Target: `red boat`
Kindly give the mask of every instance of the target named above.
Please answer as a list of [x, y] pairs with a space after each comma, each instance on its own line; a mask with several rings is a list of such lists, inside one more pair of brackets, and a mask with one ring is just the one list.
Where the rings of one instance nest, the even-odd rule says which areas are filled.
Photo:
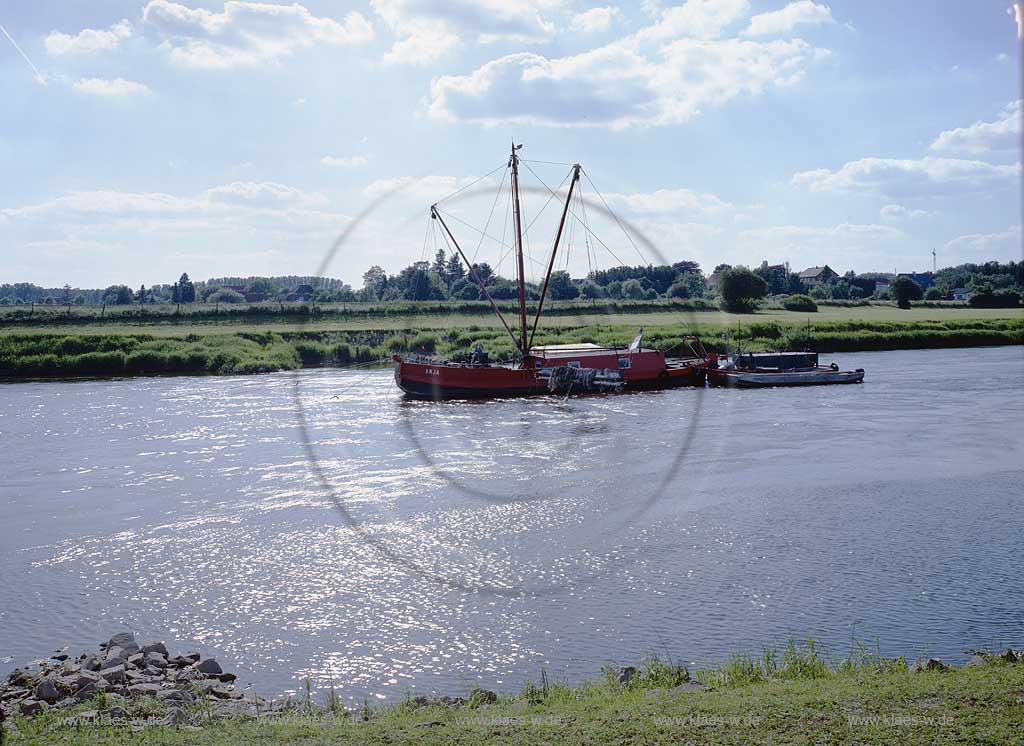
[[506, 169], [510, 170], [518, 293], [518, 328], [515, 332], [499, 310], [487, 287], [453, 235], [436, 203], [431, 206], [431, 218], [442, 226], [442, 234], [462, 259], [468, 271], [515, 344], [516, 358], [509, 362], [492, 365], [479, 346], [467, 363], [443, 360], [430, 356], [414, 354], [394, 357], [396, 384], [410, 397], [432, 399], [475, 399], [555, 393], [563, 394], [702, 385], [706, 377], [709, 357], [697, 337], [681, 339], [680, 350], [689, 349], [688, 357], [666, 357], [664, 351], [642, 348], [642, 329], [628, 347], [604, 347], [593, 344], [533, 346], [533, 340], [541, 317], [551, 275], [573, 196], [579, 182], [581, 166], [574, 164], [532, 327], [528, 327], [519, 187], [519, 147], [514, 145]]

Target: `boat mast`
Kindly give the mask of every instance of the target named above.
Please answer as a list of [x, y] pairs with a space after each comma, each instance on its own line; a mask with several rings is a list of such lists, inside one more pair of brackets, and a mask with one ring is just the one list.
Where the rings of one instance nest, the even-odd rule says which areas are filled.
[[573, 167], [572, 177], [556, 234], [550, 259], [541, 292], [537, 311], [531, 331], [529, 342], [531, 347], [541, 315], [545, 298], [559, 245], [575, 186], [579, 180], [581, 166], [577, 163]]
[[524, 359], [528, 356], [527, 318], [526, 313], [526, 292], [524, 270], [524, 261], [522, 239], [518, 175], [518, 160], [517, 151], [522, 145], [516, 146], [513, 140], [511, 154], [511, 174], [512, 194], [514, 209], [514, 222], [518, 277], [520, 324], [520, 340], [519, 345], [521, 354]]

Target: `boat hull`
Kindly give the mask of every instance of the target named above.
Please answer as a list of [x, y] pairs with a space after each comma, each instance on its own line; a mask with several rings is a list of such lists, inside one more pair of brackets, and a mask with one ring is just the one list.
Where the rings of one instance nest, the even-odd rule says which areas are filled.
[[862, 383], [864, 377], [864, 370], [848, 371], [834, 371], [830, 369], [805, 371], [765, 372], [712, 369], [707, 372], [710, 385], [740, 388], [761, 388]]
[[[412, 361], [396, 356], [394, 360], [395, 380], [398, 387], [410, 398], [435, 400], [456, 399], [483, 399], [550, 394], [544, 371], [563, 361], [544, 361], [536, 367], [521, 367], [499, 366], [475, 367], [437, 362]], [[703, 385], [707, 373], [703, 362], [689, 365], [679, 364], [657, 370], [631, 369], [623, 372], [623, 390], [649, 390]], [[587, 393], [577, 389], [576, 394]]]

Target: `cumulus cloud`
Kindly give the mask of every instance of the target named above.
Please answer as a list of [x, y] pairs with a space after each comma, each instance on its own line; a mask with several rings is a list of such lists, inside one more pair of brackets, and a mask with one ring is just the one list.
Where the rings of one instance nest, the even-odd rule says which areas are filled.
[[619, 19], [621, 12], [617, 5], [591, 8], [574, 16], [570, 23], [570, 30], [586, 33], [604, 32], [610, 28], [613, 22]]
[[783, 34], [791, 32], [799, 25], [820, 25], [834, 23], [829, 6], [816, 4], [810, 0], [800, 0], [790, 3], [781, 9], [756, 15], [751, 18], [749, 26], [742, 32], [742, 36], [749, 37]]
[[[406, 176], [374, 180], [364, 188], [364, 193], [367, 197], [374, 198], [388, 193], [397, 192], [413, 199], [429, 201], [434, 201], [444, 198], [459, 189], [467, 186], [475, 180], [473, 177], [459, 177], [443, 175], [435, 175], [426, 177]], [[493, 182], [486, 179], [479, 181], [480, 185], [490, 187]]]
[[634, 213], [642, 214], [647, 213], [696, 214], [710, 218], [717, 218], [733, 212], [734, 206], [713, 194], [695, 192], [688, 189], [661, 189], [651, 192], [631, 193], [627, 194], [613, 193], [604, 195], [608, 202], [616, 208], [621, 207]]
[[899, 204], [889, 204], [882, 207], [880, 211], [880, 216], [884, 222], [898, 222], [909, 219], [914, 219], [928, 217], [935, 213], [920, 209], [911, 209]]
[[423, 65], [435, 61], [457, 45], [468, 39], [481, 44], [502, 40], [526, 43], [544, 41], [552, 37], [555, 29], [554, 23], [544, 17], [545, 11], [559, 7], [560, 0], [371, 0], [371, 6], [390, 31], [399, 38], [385, 56], [385, 62]]
[[1020, 224], [1010, 226], [1006, 231], [994, 233], [979, 233], [964, 235], [950, 241], [945, 245], [943, 253], [950, 253], [961, 257], [966, 261], [974, 261], [982, 258], [986, 260], [998, 258], [1004, 260], [1021, 261], [1022, 229]]
[[1020, 147], [1021, 133], [1022, 101], [1019, 100], [1008, 105], [994, 122], [979, 121], [967, 127], [953, 129], [942, 132], [930, 146], [932, 150], [952, 152], [981, 153], [990, 151], [1011, 150]]
[[368, 20], [356, 11], [349, 12], [342, 23], [331, 18], [315, 16], [301, 4], [279, 5], [231, 0], [225, 3], [221, 12], [189, 7], [169, 0], [151, 0], [142, 12], [147, 27], [161, 36], [172, 60], [189, 67], [213, 69], [255, 65], [279, 60], [299, 50], [322, 44], [340, 46], [364, 43], [373, 38], [374, 32]]
[[826, 53], [798, 39], [765, 42], [684, 38], [660, 44], [649, 54], [637, 40], [615, 43], [571, 57], [552, 59], [530, 53], [512, 54], [487, 63], [468, 75], [442, 76], [432, 82], [427, 114], [434, 119], [472, 121], [488, 125], [511, 122], [560, 126], [603, 126], [617, 129], [637, 125], [666, 125], [688, 121], [704, 107], [721, 104], [740, 95], [757, 96], [769, 88], [791, 85], [802, 78], [806, 64]]
[[159, 218], [187, 219], [226, 218], [246, 218], [261, 213], [280, 214], [286, 212], [297, 212], [310, 217], [328, 202], [323, 195], [272, 182], [234, 182], [213, 187], [193, 196], [181, 196], [158, 192], [128, 192], [113, 190], [78, 191], [37, 204], [0, 210], [0, 214], [9, 221], [54, 221], [72, 223], [104, 223]]
[[996, 165], [976, 160], [927, 157], [919, 160], [904, 159], [866, 158], [847, 163], [837, 170], [821, 169], [798, 173], [792, 179], [793, 184], [806, 187], [813, 192], [839, 192], [876, 194], [896, 198], [922, 196], [942, 196], [1004, 189], [1018, 183], [1021, 175], [1021, 165]]
[[84, 94], [109, 98], [122, 98], [150, 93], [150, 89], [144, 84], [120, 78], [112, 79], [89, 78], [75, 81], [71, 86], [77, 91]]
[[321, 158], [320, 163], [325, 166], [337, 168], [343, 168], [347, 169], [365, 166], [369, 161], [369, 157], [358, 153], [358, 155], [337, 157], [328, 155]]
[[54, 30], [45, 38], [44, 43], [47, 53], [51, 56], [56, 56], [87, 53], [102, 50], [109, 50], [117, 48], [121, 42], [132, 35], [132, 27], [130, 22], [126, 19], [112, 25], [108, 30], [84, 29], [73, 35], [66, 34]]

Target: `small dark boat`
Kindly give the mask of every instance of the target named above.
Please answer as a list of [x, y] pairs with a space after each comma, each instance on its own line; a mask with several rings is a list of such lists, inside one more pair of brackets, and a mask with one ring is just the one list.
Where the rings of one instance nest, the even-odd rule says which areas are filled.
[[710, 385], [743, 388], [754, 388], [859, 383], [863, 381], [865, 373], [863, 369], [842, 372], [836, 364], [825, 366], [819, 364], [817, 352], [783, 352], [779, 353], [736, 353], [723, 362], [713, 359], [707, 370], [707, 379]]

